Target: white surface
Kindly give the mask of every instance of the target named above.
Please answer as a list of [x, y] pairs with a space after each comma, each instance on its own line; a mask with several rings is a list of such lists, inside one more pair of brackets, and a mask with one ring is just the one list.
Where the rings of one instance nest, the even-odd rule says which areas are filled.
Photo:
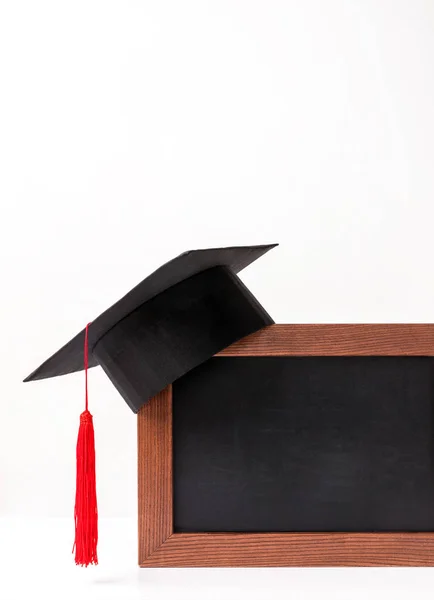
[[389, 598], [406, 600], [410, 597], [420, 600], [432, 599], [433, 569], [359, 569], [355, 568], [317, 569], [141, 569], [135, 566], [136, 527], [134, 520], [124, 519], [101, 520], [101, 565], [86, 569], [74, 567], [69, 554], [71, 547], [64, 541], [70, 533], [71, 523], [64, 519], [7, 519], [0, 521], [0, 559], [1, 563], [0, 596], [3, 600], [23, 600], [28, 598], [75, 600], [165, 600], [170, 598], [180, 600], [235, 600], [242, 598], [253, 600], [277, 600], [321, 598], [325, 600], [364, 600], [368, 598]]
[[[0, 229], [1, 293], [0, 514], [16, 518], [71, 517], [74, 493], [74, 451], [79, 414], [83, 406], [83, 376], [77, 375], [24, 385], [21, 379], [162, 262], [189, 248], [280, 242], [281, 246], [242, 273], [243, 279], [277, 322], [434, 322], [433, 232], [434, 165], [434, 4], [427, 0], [252, 0], [178, 1], [78, 0], [74, 2], [6, 0], [0, 4], [0, 188], [1, 208]], [[101, 371], [95, 368], [90, 377], [91, 406], [96, 426], [99, 507], [102, 517], [136, 517], [136, 420]], [[313, 574], [261, 573], [200, 576], [197, 593], [206, 596], [203, 586], [220, 584], [220, 595], [230, 595], [240, 582], [252, 581], [251, 594], [268, 594], [268, 585], [276, 581], [276, 594], [305, 589]], [[69, 529], [24, 568], [0, 534], [0, 550], [13, 565], [7, 574], [23, 587], [44, 574], [35, 566], [63, 559], [62, 545], [72, 543]], [[357, 585], [392, 586], [396, 595], [406, 587], [396, 575], [321, 575], [324, 589], [334, 593], [342, 580], [357, 598]], [[177, 593], [195, 585], [196, 574], [167, 574], [139, 574], [157, 593], [163, 583]], [[102, 575], [77, 574], [67, 562], [60, 572], [67, 594], [73, 581]], [[95, 597], [115, 597], [117, 586], [91, 584]], [[399, 575], [419, 587], [431, 574]], [[30, 529], [26, 543], [38, 553], [37, 530]], [[104, 540], [99, 553], [110, 552], [112, 541]], [[135, 544], [128, 564], [135, 574]]]

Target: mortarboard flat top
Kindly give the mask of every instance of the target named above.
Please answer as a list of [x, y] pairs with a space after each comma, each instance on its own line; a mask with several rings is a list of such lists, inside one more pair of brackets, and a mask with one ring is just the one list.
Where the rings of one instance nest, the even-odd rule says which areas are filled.
[[[134, 395], [150, 393], [154, 394], [176, 378], [202, 362], [227, 345], [256, 330], [274, 322], [235, 275], [278, 244], [266, 245], [195, 250], [186, 252], [163, 265], [135, 287], [121, 299], [95, 319], [88, 327], [89, 355], [89, 368], [100, 364], [134, 411], [146, 401], [147, 397], [131, 401], [126, 397], [132, 393], [124, 391], [130, 382], [125, 380], [125, 365], [148, 365], [147, 379], [153, 379], [156, 370], [154, 385], [142, 386], [134, 391]], [[24, 381], [37, 380], [80, 371], [84, 368], [84, 351], [85, 329], [84, 329], [28, 376]], [[193, 350], [191, 358], [185, 356], [187, 348], [196, 346], [200, 350]], [[120, 374], [119, 355], [123, 355], [124, 363]], [[160, 362], [151, 367], [154, 355], [158, 356]], [[173, 364], [164, 364], [166, 354]], [[150, 346], [144, 354], [142, 347], [146, 345]], [[207, 332], [207, 322], [213, 323]], [[188, 337], [189, 347], [183, 343]], [[123, 384], [119, 384], [119, 378], [124, 379]], [[165, 369], [168, 373], [158, 372]]]

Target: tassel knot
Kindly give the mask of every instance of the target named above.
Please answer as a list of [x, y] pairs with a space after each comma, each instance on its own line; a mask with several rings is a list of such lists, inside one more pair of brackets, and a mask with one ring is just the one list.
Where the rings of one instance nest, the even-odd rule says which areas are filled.
[[91, 414], [88, 410], [85, 410], [80, 416], [80, 425], [82, 425], [89, 424], [93, 422], [93, 418]]

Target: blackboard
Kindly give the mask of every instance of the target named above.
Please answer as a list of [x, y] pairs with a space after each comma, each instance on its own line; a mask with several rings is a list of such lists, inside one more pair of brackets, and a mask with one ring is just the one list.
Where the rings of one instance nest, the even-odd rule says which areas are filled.
[[433, 428], [434, 380], [433, 357], [364, 356], [262, 357], [214, 357], [175, 382], [173, 388], [173, 532], [393, 532], [434, 531], [434, 435]]

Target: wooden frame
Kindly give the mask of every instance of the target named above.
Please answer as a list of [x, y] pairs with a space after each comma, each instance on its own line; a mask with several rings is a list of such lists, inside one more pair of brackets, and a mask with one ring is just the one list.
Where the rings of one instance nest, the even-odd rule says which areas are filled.
[[[173, 533], [172, 500], [172, 388], [169, 386], [140, 409], [138, 418], [139, 565], [143, 567], [242, 567], [299, 566], [434, 566], [434, 533], [204, 533], [182, 534]], [[369, 355], [390, 356], [434, 356], [434, 325], [415, 324], [411, 325], [272, 325], [238, 342], [221, 352], [216, 356], [365, 356]]]

